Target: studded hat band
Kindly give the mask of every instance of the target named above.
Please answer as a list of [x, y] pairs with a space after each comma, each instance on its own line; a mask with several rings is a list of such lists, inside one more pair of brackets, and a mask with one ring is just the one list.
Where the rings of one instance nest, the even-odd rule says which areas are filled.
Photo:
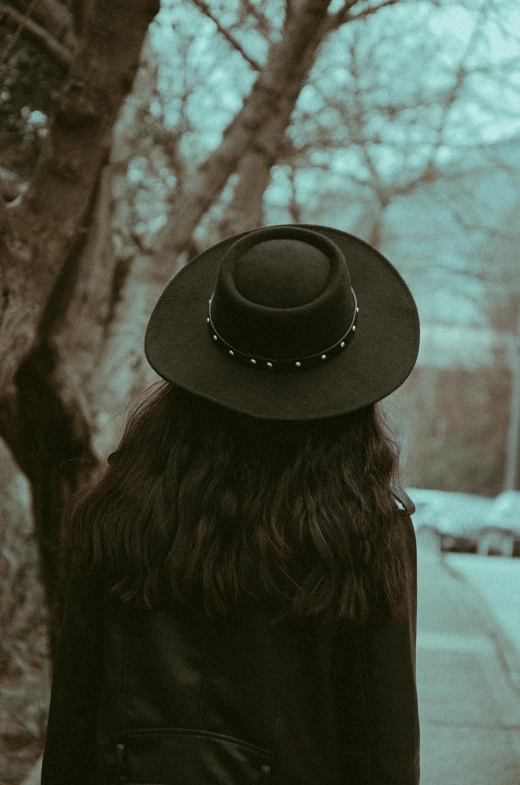
[[354, 314], [350, 326], [342, 337], [333, 345], [315, 354], [297, 358], [270, 358], [243, 353], [225, 341], [216, 329], [212, 320], [211, 310], [212, 298], [210, 298], [207, 320], [209, 332], [216, 347], [233, 360], [244, 365], [269, 371], [300, 371], [318, 365], [340, 353], [351, 341], [356, 331], [359, 309], [355, 292], [351, 289], [354, 300]]

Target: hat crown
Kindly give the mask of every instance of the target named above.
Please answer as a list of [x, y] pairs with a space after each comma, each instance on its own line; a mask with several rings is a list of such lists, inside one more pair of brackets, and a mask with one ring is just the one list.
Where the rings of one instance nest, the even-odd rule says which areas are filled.
[[322, 351], [339, 341], [349, 328], [355, 312], [355, 303], [347, 264], [341, 250], [332, 240], [317, 232], [292, 226], [262, 228], [241, 237], [230, 247], [222, 260], [211, 305], [211, 326], [227, 345], [248, 356], [278, 359], [299, 359]]
[[280, 238], [262, 241], [245, 252], [237, 262], [234, 272], [234, 281], [237, 291], [247, 300], [260, 305], [276, 308], [291, 308], [300, 306], [315, 300], [325, 289], [331, 273], [331, 265], [328, 257], [322, 251], [306, 242], [300, 240]]

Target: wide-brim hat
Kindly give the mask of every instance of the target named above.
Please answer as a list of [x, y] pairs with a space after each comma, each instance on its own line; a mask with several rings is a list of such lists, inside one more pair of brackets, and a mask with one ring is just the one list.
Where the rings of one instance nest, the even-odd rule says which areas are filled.
[[372, 404], [389, 395], [405, 381], [415, 364], [419, 347], [419, 318], [414, 298], [400, 274], [384, 256], [365, 241], [340, 230], [324, 226], [299, 224], [266, 227], [231, 236], [199, 254], [169, 282], [152, 312], [145, 336], [145, 352], [148, 362], [161, 377], [176, 386], [235, 411], [258, 418], [273, 420], [313, 420], [341, 415]]

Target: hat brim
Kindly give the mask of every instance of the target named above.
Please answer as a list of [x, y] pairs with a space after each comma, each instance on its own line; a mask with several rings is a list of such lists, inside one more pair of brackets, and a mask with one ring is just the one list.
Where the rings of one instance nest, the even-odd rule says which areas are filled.
[[337, 244], [346, 258], [359, 309], [356, 334], [342, 353], [317, 366], [302, 371], [271, 373], [266, 370], [240, 365], [216, 348], [211, 340], [206, 321], [209, 300], [214, 290], [221, 261], [228, 248], [248, 231], [228, 238], [200, 254], [177, 274], [164, 290], [151, 315], [145, 337], [145, 355], [152, 368], [168, 382], [232, 410], [254, 417], [273, 420], [313, 420], [342, 415], [373, 403], [389, 395], [403, 383], [415, 365], [419, 348], [419, 320], [416, 306], [410, 290], [398, 272], [385, 257], [367, 243], [341, 230], [316, 225], [300, 224], [296, 226], [320, 232]]

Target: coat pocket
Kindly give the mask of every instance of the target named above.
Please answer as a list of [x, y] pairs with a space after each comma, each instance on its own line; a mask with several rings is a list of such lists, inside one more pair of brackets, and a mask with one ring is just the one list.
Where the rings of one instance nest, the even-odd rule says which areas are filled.
[[195, 729], [162, 729], [136, 729], [123, 732], [119, 745], [119, 782], [134, 785], [200, 785], [205, 782], [210, 782], [214, 785], [270, 785], [273, 753], [234, 737]]

